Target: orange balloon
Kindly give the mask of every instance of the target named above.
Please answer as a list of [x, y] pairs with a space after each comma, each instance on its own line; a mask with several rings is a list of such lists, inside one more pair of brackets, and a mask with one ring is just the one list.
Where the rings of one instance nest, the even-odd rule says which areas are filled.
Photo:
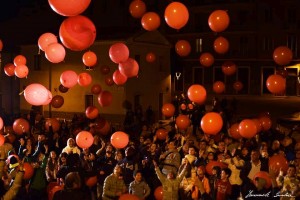
[[186, 130], [190, 125], [190, 120], [188, 116], [186, 115], [178, 115], [180, 116], [176, 117], [176, 124], [178, 129], [181, 130]]
[[188, 99], [189, 97], [190, 101], [194, 102], [200, 105], [204, 104], [206, 99], [206, 92], [205, 88], [201, 85], [197, 84], [193, 84], [195, 85], [190, 86], [187, 93], [188, 95]]
[[233, 88], [238, 92], [242, 90], [243, 88], [243, 83], [239, 81], [237, 81], [233, 84]]
[[100, 69], [102, 74], [105, 75], [109, 73], [110, 71], [110, 67], [105, 65], [103, 65], [103, 67], [102, 65]]
[[57, 38], [54, 34], [50, 33], [49, 34], [48, 32], [43, 34], [39, 37], [38, 42], [38, 44], [39, 48], [43, 51], [45, 51], [48, 46], [53, 43], [57, 43], [58, 42]]
[[286, 79], [284, 78], [280, 75], [273, 74], [275, 75], [271, 75], [267, 78], [266, 85], [269, 91], [273, 94], [280, 94], [284, 92], [286, 88]]
[[48, 200], [52, 200], [54, 196], [54, 194], [58, 191], [63, 190], [63, 186], [59, 185], [57, 186], [55, 186], [49, 191], [48, 196]]
[[20, 65], [16, 66], [14, 71], [15, 75], [19, 78], [23, 78], [27, 77], [27, 76], [29, 72], [29, 70], [27, 66], [25, 65]]
[[230, 19], [228, 14], [227, 11], [223, 10], [214, 10], [210, 15], [208, 19], [208, 24], [211, 30], [215, 32], [221, 32], [225, 30], [229, 25]]
[[25, 56], [21, 55], [17, 55], [14, 59], [14, 61], [13, 61], [15, 66], [22, 65], [26, 65], [26, 63], [27, 61]]
[[133, 194], [122, 194], [119, 199], [120, 200], [139, 200], [141, 199], [137, 196]]
[[186, 6], [183, 4], [179, 2], [172, 2], [167, 6], [165, 10], [164, 17], [166, 22], [170, 27], [178, 30], [185, 26], [187, 24], [189, 17], [189, 12]]
[[272, 122], [270, 118], [265, 116], [264, 117], [260, 117], [258, 120], [260, 121], [262, 128], [262, 130], [266, 131], [270, 129], [272, 125]]
[[85, 87], [91, 84], [92, 80], [92, 78], [90, 74], [88, 73], [82, 72], [84, 73], [80, 73], [78, 76], [78, 80], [77, 81], [79, 85]]
[[194, 105], [190, 103], [188, 105], [188, 109], [191, 110], [193, 110], [194, 109]]
[[216, 81], [213, 85], [213, 91], [218, 94], [220, 94], [224, 92], [225, 90], [225, 84], [221, 81]]
[[267, 189], [271, 187], [272, 185], [272, 181], [268, 172], [262, 171], [260, 171], [256, 173], [253, 178], [253, 182], [254, 182], [256, 178], [261, 178], [265, 180], [266, 182], [265, 188]]
[[125, 44], [121, 42], [118, 42], [110, 46], [109, 52], [109, 56], [110, 58], [113, 62], [119, 64], [117, 63], [126, 62], [128, 60], [129, 56], [129, 50], [126, 44]]
[[262, 130], [262, 125], [259, 119], [255, 118], [253, 119], [252, 119], [255, 124], [257, 129], [257, 133], [260, 133]]
[[96, 65], [97, 61], [97, 55], [92, 51], [88, 51], [84, 53], [82, 59], [83, 62], [85, 66], [92, 67]]
[[1, 133], [0, 135], [0, 146], [2, 146], [5, 142], [5, 138]]
[[11, 63], [7, 63], [4, 67], [4, 71], [7, 76], [14, 76], [15, 75], [14, 70], [15, 72], [15, 65]]
[[86, 17], [81, 15], [79, 15], [75, 16], [69, 17], [64, 20], [60, 26], [59, 32], [59, 36], [61, 41], [65, 47], [71, 50], [76, 51], [80, 51], [84, 50], [88, 48], [94, 43], [96, 36], [96, 29], [94, 24], [90, 19]]
[[57, 13], [63, 16], [74, 16], [78, 15], [82, 13], [87, 9], [90, 4], [91, 0], [48, 0], [49, 3], [51, 8]]
[[122, 74], [129, 78], [134, 77], [136, 77], [138, 75], [139, 69], [139, 65], [136, 60], [132, 58], [128, 58], [128, 60], [124, 62], [119, 63], [118, 69], [119, 69]]
[[257, 129], [256, 124], [252, 121], [254, 120], [249, 119], [246, 119], [242, 120], [239, 124], [239, 132], [242, 137], [249, 139], [253, 137], [257, 134]]
[[11, 144], [13, 144], [16, 138], [16, 137], [13, 133], [9, 133], [5, 135], [5, 141], [7, 141]]
[[89, 148], [93, 143], [94, 142], [94, 138], [92, 134], [88, 131], [82, 131], [78, 133], [76, 137], [76, 144], [81, 148], [86, 149], [84, 148]]
[[150, 52], [146, 54], [146, 61], [150, 63], [151, 63], [155, 62], [156, 58], [156, 55], [152, 52]]
[[182, 103], [180, 106], [181, 111], [182, 110], [186, 110], [187, 108], [186, 104]]
[[273, 60], [279, 65], [288, 65], [291, 61], [293, 57], [293, 53], [292, 52], [288, 47], [284, 46], [280, 46], [276, 48], [273, 53]]
[[158, 186], [155, 190], [154, 192], [154, 196], [156, 200], [163, 200], [163, 187], [162, 186]]
[[214, 166], [218, 166], [222, 169], [227, 167], [227, 165], [221, 162], [217, 161], [209, 161], [205, 168], [205, 171], [210, 175], [212, 175], [212, 171]]
[[175, 107], [174, 105], [170, 103], [167, 103], [163, 105], [162, 108], [162, 114], [166, 117], [168, 118], [173, 116], [175, 112]]
[[213, 65], [214, 61], [214, 58], [212, 54], [210, 53], [202, 53], [200, 56], [199, 60], [201, 65], [205, 67], [209, 67]]
[[58, 108], [62, 107], [63, 103], [64, 105], [64, 100], [63, 96], [59, 95], [56, 95], [52, 98], [51, 102], [51, 106], [55, 108]]
[[235, 123], [233, 124], [232, 124], [229, 130], [229, 134], [232, 138], [237, 139], [237, 140], [242, 138], [242, 137], [239, 133], [239, 123]]
[[60, 127], [60, 122], [55, 118], [47, 118], [45, 122], [45, 127], [46, 131], [50, 132], [49, 131], [50, 129], [50, 125], [52, 126], [53, 132], [55, 132], [59, 131]]
[[176, 53], [180, 56], [184, 57], [189, 55], [191, 51], [191, 47], [190, 43], [186, 40], [180, 40], [176, 42], [175, 47]]
[[225, 61], [222, 65], [222, 71], [225, 75], [229, 76], [235, 74], [237, 69], [237, 67], [235, 63], [231, 61]]
[[106, 135], [110, 132], [111, 128], [111, 126], [109, 122], [105, 120], [104, 126], [100, 129], [98, 130], [100, 134], [105, 136]]
[[113, 133], [110, 140], [112, 145], [116, 148], [119, 149], [123, 148], [127, 146], [129, 141], [129, 137], [127, 133], [120, 131], [116, 131], [118, 132]]
[[52, 43], [47, 46], [45, 50], [45, 56], [47, 59], [49, 61], [53, 63], [59, 63], [63, 61], [65, 57], [66, 53], [64, 46], [58, 43]]
[[75, 86], [77, 84], [78, 76], [76, 72], [71, 70], [67, 70], [63, 72], [60, 77], [60, 82], [63, 86], [67, 88], [71, 88]]
[[125, 76], [117, 69], [113, 74], [113, 80], [116, 85], [124, 85], [127, 81], [127, 77]]
[[144, 14], [141, 20], [142, 27], [146, 30], [149, 31], [153, 31], [157, 29], [160, 25], [161, 21], [160, 23], [160, 17], [157, 13], [153, 12], [148, 12]]
[[113, 97], [111, 93], [111, 92], [104, 90], [106, 91], [102, 91], [98, 96], [98, 103], [99, 103], [101, 107], [106, 107], [110, 105], [112, 103]]
[[220, 114], [215, 112], [208, 112], [202, 117], [201, 122], [201, 127], [204, 133], [211, 135], [215, 135], [219, 133], [222, 128], [223, 124], [223, 120]]
[[141, 0], [134, 0], [130, 3], [129, 7], [129, 11], [132, 17], [136, 18], [140, 18], [145, 14], [146, 10], [146, 4]]
[[91, 93], [97, 95], [101, 93], [102, 89], [101, 85], [99, 84], [94, 84], [91, 88]]
[[166, 129], [160, 128], [161, 129], [157, 129], [156, 132], [157, 139], [161, 140], [165, 140], [168, 134], [168, 131]]
[[94, 119], [98, 117], [99, 111], [97, 107], [93, 106], [88, 106], [85, 111], [85, 114], [88, 119]]
[[29, 132], [29, 127], [30, 127], [29, 123], [26, 119], [20, 118], [19, 118], [15, 120], [13, 124], [13, 129], [16, 134], [21, 135], [24, 133]]
[[111, 86], [114, 85], [114, 81], [112, 76], [108, 75], [110, 76], [106, 76], [105, 78], [105, 82], [107, 86]]
[[283, 155], [279, 154], [275, 155], [273, 155], [273, 156], [269, 158], [269, 167], [271, 167], [279, 172], [281, 169], [285, 175], [288, 169], [289, 164], [287, 160]]
[[34, 173], [34, 169], [30, 163], [26, 162], [24, 162], [23, 164], [24, 172], [25, 170], [23, 177], [24, 180], [28, 180], [32, 177]]
[[229, 48], [229, 42], [225, 37], [219, 36], [219, 37], [215, 39], [214, 44], [214, 49], [217, 53], [222, 54], [224, 54], [228, 52]]

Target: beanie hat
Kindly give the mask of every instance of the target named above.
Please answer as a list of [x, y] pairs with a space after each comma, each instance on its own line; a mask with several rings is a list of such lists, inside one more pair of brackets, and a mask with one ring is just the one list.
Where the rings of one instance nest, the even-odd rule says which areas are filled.
[[19, 166], [19, 163], [17, 159], [15, 158], [17, 157], [12, 156], [9, 161], [10, 165], [9, 163], [9, 168], [11, 169], [16, 167]]

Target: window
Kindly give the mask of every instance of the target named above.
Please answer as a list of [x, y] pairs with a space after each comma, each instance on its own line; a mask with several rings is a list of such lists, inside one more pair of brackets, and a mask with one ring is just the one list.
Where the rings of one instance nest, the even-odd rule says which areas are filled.
[[202, 51], [202, 38], [197, 38], [196, 41], [196, 46], [195, 44], [196, 48], [194, 49], [196, 49], [196, 53], [201, 53]]
[[238, 81], [242, 82], [243, 86], [242, 90], [238, 92], [240, 93], [238, 94], [249, 94], [249, 88], [250, 76], [250, 72], [249, 67], [239, 67], [237, 72], [238, 80]]
[[264, 38], [263, 36], [263, 44], [262, 42], [263, 46], [262, 49], [265, 51], [269, 51], [274, 50], [274, 42], [273, 38], [269, 36], [265, 36]]
[[199, 84], [203, 85], [203, 68], [201, 67], [194, 67], [193, 70], [193, 83], [195, 84]]
[[240, 48], [239, 52], [240, 50], [240, 55], [247, 55], [248, 53], [248, 47], [249, 49], [248, 44], [248, 38], [246, 37], [241, 37], [240, 40]]
[[273, 75], [275, 71], [275, 68], [273, 67], [263, 67], [262, 69], [263, 73], [262, 71], [262, 76], [263, 76], [261, 80], [262, 80], [261, 85], [262, 83], [262, 94], [270, 94], [270, 93], [266, 85], [266, 81], [270, 75]]

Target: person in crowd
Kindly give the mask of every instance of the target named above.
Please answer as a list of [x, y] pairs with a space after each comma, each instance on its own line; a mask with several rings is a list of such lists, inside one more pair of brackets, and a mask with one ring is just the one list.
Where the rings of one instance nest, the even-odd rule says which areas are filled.
[[176, 148], [174, 140], [170, 140], [167, 145], [167, 151], [166, 151], [160, 156], [159, 161], [162, 166], [162, 173], [166, 175], [170, 172], [174, 173], [172, 174], [177, 174], [179, 167], [181, 163], [181, 157], [179, 153]]
[[71, 153], [75, 154], [75, 153], [79, 155], [80, 155], [80, 151], [81, 152], [79, 148], [77, 147], [74, 139], [73, 138], [69, 138], [67, 142], [67, 146], [63, 148], [62, 152], [65, 152], [69, 154]]
[[209, 185], [211, 190], [210, 197], [211, 195], [212, 199], [215, 199], [216, 197], [216, 183], [220, 178], [221, 170], [220, 166], [213, 166], [211, 173], [208, 178], [209, 182]]
[[51, 151], [50, 154], [50, 156], [47, 161], [46, 166], [46, 177], [48, 182], [55, 182], [57, 180], [56, 175], [58, 168], [58, 162], [57, 155], [55, 151]]
[[137, 196], [141, 199], [146, 199], [150, 194], [150, 188], [148, 184], [143, 180], [143, 176], [141, 171], [139, 170], [135, 171], [134, 171], [133, 175], [134, 179], [135, 180], [131, 182], [128, 189], [130, 194], [133, 194]]
[[192, 198], [193, 200], [200, 199], [207, 200], [212, 198], [210, 196], [211, 190], [210, 186], [209, 181], [205, 174], [205, 168], [204, 166], [200, 166], [196, 168], [196, 175], [194, 183], [194, 187], [192, 193]]
[[231, 195], [232, 189], [232, 187], [229, 181], [229, 177], [231, 176], [231, 170], [229, 168], [225, 168], [221, 170], [221, 176], [219, 180], [218, 179], [215, 186], [216, 192], [216, 200], [228, 200]]

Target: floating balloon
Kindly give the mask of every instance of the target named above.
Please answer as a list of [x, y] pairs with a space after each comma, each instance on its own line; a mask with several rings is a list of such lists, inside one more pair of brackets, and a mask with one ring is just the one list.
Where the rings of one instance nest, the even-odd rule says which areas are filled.
[[165, 140], [168, 134], [168, 131], [165, 129], [161, 128], [156, 130], [156, 135], [157, 139], [161, 140]]
[[99, 103], [101, 107], [105, 107], [109, 106], [112, 102], [113, 97], [111, 93], [108, 91], [102, 91], [98, 96], [98, 103]]
[[45, 51], [48, 46], [53, 43], [58, 43], [57, 37], [52, 33], [47, 32], [47, 33], [42, 34], [39, 38], [38, 40], [38, 44], [39, 48], [43, 51]]
[[289, 164], [287, 160], [283, 155], [279, 154], [276, 155], [274, 155], [269, 158], [269, 167], [272, 168], [277, 171], [278, 174], [281, 169], [285, 175], [288, 169], [289, 165]]
[[16, 66], [14, 71], [15, 75], [19, 78], [23, 78], [27, 77], [27, 76], [29, 72], [29, 70], [27, 66], [25, 65], [20, 65]]
[[113, 133], [110, 140], [112, 145], [116, 148], [119, 149], [126, 147], [129, 141], [129, 137], [128, 134], [125, 133], [121, 131], [116, 131], [118, 132]]
[[24, 95], [25, 99], [29, 104], [37, 106], [43, 105], [50, 97], [49, 96], [48, 89], [43, 86], [43, 85], [36, 83], [35, 83], [27, 86], [24, 91]]
[[82, 73], [81, 72], [78, 76], [78, 80], [77, 81], [79, 85], [85, 87], [91, 84], [92, 80], [92, 79], [91, 75], [85, 72]]
[[165, 10], [164, 17], [166, 22], [170, 27], [178, 30], [185, 26], [187, 23], [189, 18], [189, 14], [188, 10], [185, 5], [179, 2], [172, 2], [167, 6]]
[[51, 106], [55, 108], [59, 108], [62, 107], [63, 103], [64, 105], [64, 98], [60, 95], [56, 95], [52, 98], [51, 105]]
[[280, 46], [276, 48], [273, 53], [273, 60], [279, 65], [283, 65], [281, 66], [288, 65], [290, 63], [293, 57], [293, 53], [292, 52], [288, 47], [284, 46]]
[[155, 62], [156, 58], [156, 55], [152, 52], [150, 52], [146, 54], [146, 60], [148, 63], [152, 63]]
[[92, 67], [96, 65], [97, 61], [97, 55], [92, 51], [88, 51], [84, 53], [82, 59], [83, 62], [85, 66]]
[[123, 43], [119, 42], [112, 45], [111, 46], [109, 50], [109, 56], [110, 58], [113, 62], [118, 64], [119, 63], [127, 61], [129, 57], [129, 50], [127, 46]]
[[227, 11], [223, 10], [214, 10], [210, 15], [208, 19], [208, 24], [211, 30], [215, 32], [221, 32], [225, 30], [229, 25], [230, 21], [229, 15], [228, 15]]
[[32, 165], [30, 163], [26, 162], [24, 162], [23, 165], [24, 173], [23, 178], [24, 180], [28, 180], [32, 177], [34, 173], [34, 169]]
[[63, 186], [61, 185], [57, 185], [59, 186], [55, 186], [49, 191], [48, 196], [48, 200], [53, 200], [54, 194], [59, 191], [62, 190], [63, 190]]
[[253, 179], [253, 181], [255, 185], [255, 181], [257, 178], [261, 178], [265, 180], [266, 182], [265, 188], [267, 189], [271, 187], [272, 185], [272, 181], [268, 172], [262, 171], [257, 172], [254, 176]]
[[0, 136], [0, 148], [5, 142], [5, 138], [1, 133]]
[[0, 129], [1, 131], [4, 125], [3, 119], [0, 117]]
[[80, 51], [84, 50], [88, 48], [94, 43], [96, 36], [96, 30], [95, 26], [91, 20], [85, 16], [77, 15], [78, 16], [69, 17], [63, 21], [60, 27], [59, 32], [60, 39], [64, 46], [69, 49], [75, 51]]
[[129, 11], [132, 17], [136, 18], [140, 18], [145, 14], [146, 10], [146, 4], [141, 0], [134, 0], [130, 3], [129, 7]]
[[84, 148], [89, 148], [93, 143], [94, 142], [94, 138], [92, 134], [90, 132], [86, 131], [82, 131], [78, 133], [76, 137], [76, 144], [81, 148], [86, 149]]
[[68, 71], [64, 71], [61, 75], [60, 78], [60, 82], [63, 86], [67, 88], [71, 88], [75, 86], [77, 83], [78, 76], [77, 73], [71, 70], [66, 70]]
[[174, 115], [175, 111], [175, 107], [174, 105], [170, 103], [167, 103], [163, 105], [162, 108], [162, 114], [167, 118], [172, 117]]
[[160, 25], [161, 21], [160, 23], [160, 17], [157, 13], [153, 12], [148, 12], [144, 14], [141, 20], [142, 27], [146, 30], [149, 31], [153, 31], [157, 29]]
[[242, 137], [249, 139], [253, 137], [257, 134], [257, 129], [256, 124], [252, 121], [254, 120], [249, 119], [246, 119], [242, 120], [239, 124], [239, 132]]
[[119, 199], [120, 200], [139, 200], [141, 199], [137, 196], [133, 194], [122, 194]]
[[2, 51], [3, 47], [3, 43], [1, 39], [0, 41], [0, 51]]
[[111, 86], [114, 85], [114, 81], [112, 76], [108, 75], [110, 76], [106, 76], [105, 78], [105, 82], [107, 86]]
[[270, 118], [265, 116], [264, 117], [260, 117], [258, 120], [260, 121], [262, 128], [263, 131], [267, 131], [271, 128], [272, 124], [272, 122]]
[[257, 129], [257, 133], [260, 133], [262, 130], [262, 125], [259, 119], [255, 118], [251, 120], [255, 123]]
[[105, 136], [106, 135], [109, 133], [110, 133], [111, 129], [111, 127], [110, 123], [106, 120], [105, 121], [104, 126], [100, 129], [98, 131], [100, 134]]
[[89, 187], [91, 188], [92, 187], [96, 185], [98, 181], [97, 176], [90, 176], [92, 177], [88, 177], [85, 181], [85, 184]]
[[217, 166], [221, 168], [222, 169], [226, 168], [227, 166], [227, 165], [221, 162], [217, 161], [209, 161], [205, 168], [205, 170], [209, 175], [213, 175], [212, 172], [214, 166]]
[[7, 63], [4, 67], [4, 71], [7, 76], [14, 76], [15, 74], [15, 65], [11, 63]]
[[125, 77], [117, 68], [113, 74], [113, 80], [116, 85], [124, 85], [126, 83], [127, 79], [126, 75]]
[[21, 135], [24, 133], [30, 132], [29, 131], [29, 127], [30, 127], [29, 123], [26, 119], [20, 118], [19, 118], [15, 120], [13, 124], [13, 129], [16, 134]]
[[237, 93], [238, 92], [241, 91], [243, 88], [243, 83], [239, 81], [236, 81], [233, 85], [233, 87]]
[[219, 54], [224, 54], [228, 52], [229, 48], [229, 43], [227, 39], [225, 37], [219, 36], [219, 37], [215, 39], [213, 47], [214, 47], [215, 52], [217, 52]]
[[210, 53], [202, 53], [200, 56], [199, 60], [201, 65], [205, 67], [209, 67], [213, 65], [214, 61], [214, 58], [212, 54]]
[[50, 127], [51, 125], [53, 132], [55, 132], [59, 131], [60, 127], [60, 122], [55, 118], [47, 118], [45, 121], [45, 127], [46, 131], [48, 131], [49, 133]]
[[41, 105], [45, 105], [43, 106], [48, 105], [51, 103], [53, 97], [51, 91], [48, 90], [48, 97], [49, 97], [47, 101], [46, 101]]
[[100, 69], [102, 74], [105, 75], [109, 73], [110, 72], [110, 68], [108, 66], [104, 65], [103, 66], [102, 65]]
[[155, 189], [154, 194], [154, 196], [156, 200], [163, 200], [163, 186], [159, 186]]
[[101, 93], [102, 89], [101, 85], [99, 84], [95, 84], [93, 85], [92, 85], [91, 89], [91, 93], [97, 95]]
[[189, 117], [186, 115], [178, 115], [180, 116], [176, 117], [176, 125], [179, 130], [185, 130], [189, 127], [191, 122], [190, 121]]
[[93, 106], [90, 106], [86, 108], [85, 113], [86, 117], [89, 119], [94, 119], [98, 117], [99, 112], [97, 107]]
[[225, 90], [225, 84], [221, 81], [216, 81], [213, 85], [213, 90], [216, 94], [220, 94], [224, 92]]
[[190, 43], [186, 40], [180, 40], [176, 42], [175, 47], [176, 52], [179, 56], [184, 57], [189, 55], [191, 51], [191, 47]]
[[225, 61], [222, 65], [222, 71], [225, 75], [230, 76], [236, 73], [237, 67], [235, 63], [231, 61]]
[[201, 85], [197, 84], [193, 84], [195, 85], [190, 86], [187, 93], [188, 95], [188, 99], [189, 97], [190, 101], [194, 102], [200, 105], [204, 104], [206, 99], [206, 92], [205, 88]]
[[229, 129], [229, 135], [233, 138], [237, 140], [241, 139], [242, 137], [239, 133], [239, 123], [234, 123], [234, 125], [233, 123]]
[[62, 44], [56, 43], [52, 43], [47, 46], [45, 50], [45, 56], [47, 59], [49, 61], [53, 63], [59, 63], [63, 61], [65, 57], [66, 53], [65, 49]]
[[181, 111], [182, 110], [186, 110], [187, 108], [186, 104], [182, 103], [180, 106]]
[[222, 128], [223, 124], [223, 120], [220, 114], [215, 112], [208, 112], [202, 117], [201, 122], [201, 127], [204, 133], [211, 135], [215, 135], [219, 133]]
[[65, 87], [61, 84], [59, 86], [59, 90], [61, 93], [65, 93], [68, 92], [69, 88]]
[[49, 4], [53, 11], [54, 11], [58, 14], [64, 16], [75, 16], [80, 14], [84, 12], [88, 7], [91, 1], [91, 0], [52, 0], [48, 0]]
[[26, 65], [26, 63], [27, 61], [25, 56], [21, 55], [17, 55], [14, 59], [14, 64], [15, 66], [22, 65]]
[[269, 91], [273, 94], [280, 94], [284, 92], [286, 88], [286, 79], [284, 78], [280, 75], [273, 74], [275, 75], [271, 75], [267, 78], [266, 85]]
[[136, 77], [138, 75], [139, 69], [139, 65], [136, 60], [132, 58], [127, 58], [129, 59], [124, 62], [119, 63], [119, 66], [118, 67], [121, 73], [127, 77], [129, 78], [134, 77]]

